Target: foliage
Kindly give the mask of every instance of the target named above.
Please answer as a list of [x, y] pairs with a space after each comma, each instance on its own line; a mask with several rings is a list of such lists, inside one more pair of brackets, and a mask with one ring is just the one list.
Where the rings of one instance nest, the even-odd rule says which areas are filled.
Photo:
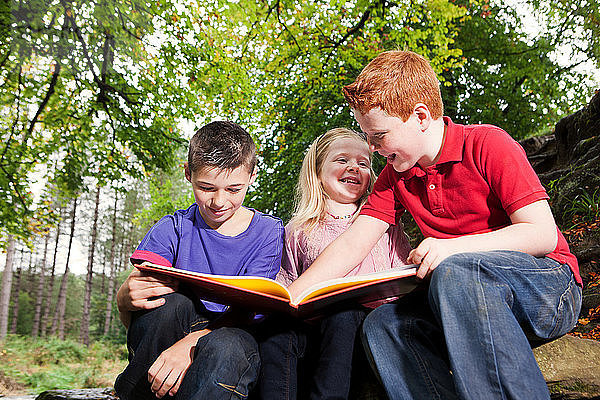
[[165, 168], [169, 165], [180, 140], [173, 132], [176, 116], [176, 104], [169, 104], [170, 97], [164, 95], [162, 85], [156, 83], [162, 73], [145, 47], [149, 43], [144, 40], [154, 33], [154, 20], [170, 14], [172, 3], [156, 2], [103, 0], [99, 2], [72, 0], [52, 2], [36, 0], [26, 2], [11, 0], [2, 3], [4, 8], [3, 18], [8, 22], [9, 31], [0, 32], [0, 119], [3, 123], [0, 132], [0, 211], [4, 231], [28, 236], [27, 221], [32, 218], [32, 195], [29, 191], [31, 173], [40, 165], [56, 163], [48, 178], [66, 196], [85, 190], [83, 180], [84, 176], [95, 176], [102, 184], [121, 179], [125, 175], [142, 176], [146, 169]]
[[190, 85], [208, 96], [213, 96], [218, 112], [243, 123], [256, 136], [261, 152], [261, 172], [257, 181], [257, 189], [250, 194], [249, 201], [253, 207], [272, 212], [285, 219], [289, 218], [293, 200], [290, 195], [295, 184], [297, 171], [307, 145], [317, 136], [329, 128], [354, 124], [341, 96], [341, 87], [351, 81], [366, 62], [382, 50], [400, 47], [412, 48], [421, 52], [432, 60], [435, 69], [440, 72], [456, 63], [461, 50], [450, 48], [456, 32], [455, 22], [467, 12], [445, 0], [440, 0], [411, 4], [401, 4], [382, 1], [308, 1], [264, 2], [246, 0], [235, 3], [219, 2], [198, 8], [191, 7], [185, 11], [191, 17], [178, 19], [176, 27], [179, 38], [186, 38], [185, 43], [171, 42], [174, 51], [197, 67], [188, 74]]
[[[308, 144], [327, 129], [338, 126], [356, 127], [341, 93], [341, 87], [351, 82], [366, 63], [382, 50], [401, 48], [414, 50], [428, 57], [441, 80], [448, 114], [459, 122], [498, 124], [518, 138], [545, 130], [561, 116], [579, 106], [583, 100], [567, 96], [582, 88], [583, 75], [574, 71], [575, 65], [560, 65], [549, 56], [567, 43], [561, 35], [568, 30], [593, 29], [593, 13], [584, 21], [568, 20], [560, 26], [551, 21], [547, 29], [532, 37], [523, 32], [524, 17], [505, 4], [482, 0], [435, 0], [413, 3], [393, 3], [382, 1], [271, 1], [240, 0], [236, 2], [217, 1], [197, 7], [192, 3], [182, 6], [168, 25], [175, 37], [164, 44], [163, 52], [185, 60], [186, 69], [182, 70], [188, 85], [199, 93], [199, 101], [206, 104], [208, 111], [240, 122], [254, 134], [261, 151], [261, 169], [255, 190], [249, 193], [249, 204], [259, 209], [269, 211], [287, 220], [293, 208], [292, 195], [301, 161]], [[561, 5], [539, 0], [530, 0], [527, 5], [554, 15], [561, 12]], [[589, 40], [590, 49], [598, 46]], [[586, 7], [592, 7], [597, 0], [593, 0]], [[376, 165], [381, 168], [383, 163], [380, 159]]]
[[163, 216], [172, 214], [177, 210], [182, 209], [186, 209], [195, 202], [190, 184], [185, 178], [182, 162], [178, 167], [171, 170], [155, 174], [151, 180], [147, 183], [148, 189], [147, 207], [138, 207], [133, 218], [134, 224], [141, 229], [144, 233]]
[[[443, 77], [452, 84], [442, 88], [446, 114], [461, 123], [489, 123], [505, 128], [514, 138], [521, 138], [536, 133], [549, 131], [564, 113], [586, 103], [585, 95], [574, 100], [565, 95], [579, 88], [584, 75], [561, 65], [551, 57], [557, 43], [546, 34], [530, 39], [521, 27], [524, 22], [515, 8], [489, 1], [469, 6], [469, 17], [461, 20], [455, 45], [462, 50], [465, 63], [444, 72]], [[468, 1], [456, 0], [457, 4], [461, 2], [467, 5]]]
[[0, 368], [8, 378], [15, 380], [25, 385], [31, 391], [37, 393], [45, 390], [56, 389], [66, 389], [111, 386], [115, 377], [126, 365], [127, 355], [124, 346], [105, 342], [94, 342], [89, 348], [71, 340], [62, 341], [55, 338], [45, 339], [34, 339], [25, 336], [9, 335], [3, 343], [3, 349], [0, 355]]

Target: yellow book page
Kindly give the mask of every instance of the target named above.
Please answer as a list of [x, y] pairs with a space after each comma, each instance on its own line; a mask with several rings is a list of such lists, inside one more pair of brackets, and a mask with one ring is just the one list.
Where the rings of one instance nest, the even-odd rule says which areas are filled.
[[283, 286], [272, 280], [260, 277], [240, 276], [235, 278], [213, 275], [215, 276], [208, 276], [209, 279], [223, 283], [232, 286], [246, 289], [251, 291], [258, 292], [279, 297], [286, 299], [290, 298], [289, 292]]
[[298, 298], [298, 300], [294, 300], [291, 304], [296, 305], [324, 294], [330, 293], [367, 283], [393, 277], [404, 276], [408, 276], [415, 273], [416, 269], [414, 268], [401, 267], [392, 269], [368, 274], [332, 279], [312, 286], [304, 291]]
[[362, 280], [356, 280], [349, 282], [343, 282], [331, 284], [321, 288], [315, 290], [301, 297], [298, 301], [298, 303], [312, 299], [321, 295], [334, 292], [365, 283], [378, 279], [364, 279]]
[[216, 281], [229, 286], [241, 288], [251, 291], [258, 292], [282, 298], [288, 300], [290, 299], [289, 291], [282, 285], [275, 281], [267, 278], [254, 276], [239, 276], [217, 275], [201, 273], [153, 264], [149, 262], [144, 262], [143, 265], [148, 265], [158, 270], [162, 270], [168, 273], [174, 272], [183, 276], [195, 277], [199, 277], [205, 280]]

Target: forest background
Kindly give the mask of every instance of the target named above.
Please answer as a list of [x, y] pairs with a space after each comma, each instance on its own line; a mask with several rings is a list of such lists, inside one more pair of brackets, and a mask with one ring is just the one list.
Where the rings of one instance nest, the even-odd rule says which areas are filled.
[[[558, 120], [584, 106], [600, 86], [600, 0], [457, 0], [365, 1], [239, 0], [235, 1], [103, 0], [0, 0], [0, 244], [4, 266], [0, 299], [0, 341], [8, 336], [17, 346], [34, 337], [40, 349], [73, 348], [78, 341], [89, 348], [115, 342], [124, 358], [124, 331], [118, 322], [114, 302], [115, 291], [129, 271], [128, 257], [151, 225], [162, 216], [194, 202], [182, 170], [187, 141], [196, 129], [213, 119], [235, 120], [251, 133], [260, 149], [259, 176], [247, 197], [247, 205], [288, 220], [293, 210], [293, 191], [304, 152], [313, 139], [332, 127], [346, 126], [358, 129], [341, 94], [341, 87], [353, 81], [363, 66], [384, 49], [409, 49], [427, 56], [440, 79], [446, 114], [459, 123], [492, 123], [505, 129], [517, 140], [550, 133]], [[592, 221], [598, 218], [599, 190], [586, 194], [596, 205]], [[82, 245], [87, 258], [75, 257], [74, 243]], [[8, 370], [7, 374], [23, 380], [32, 374]], [[573, 228], [569, 218], [559, 218], [563, 229]], [[386, 161], [377, 157], [376, 167], [380, 171]]]

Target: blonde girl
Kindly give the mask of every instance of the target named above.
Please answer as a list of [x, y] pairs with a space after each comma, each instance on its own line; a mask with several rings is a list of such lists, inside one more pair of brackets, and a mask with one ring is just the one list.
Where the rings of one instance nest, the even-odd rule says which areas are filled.
[[[371, 154], [364, 136], [350, 129], [337, 128], [328, 131], [316, 139], [309, 148], [303, 162], [296, 191], [297, 199], [295, 213], [286, 227], [286, 242], [281, 269], [276, 279], [288, 286], [304, 271], [331, 242], [347, 229], [368, 197], [375, 181], [375, 175], [371, 166]], [[261, 367], [260, 390], [262, 399], [296, 399], [301, 394], [312, 399], [347, 398], [349, 390], [354, 345], [359, 327], [369, 308], [361, 307], [333, 314], [311, 325], [276, 317], [270, 318], [270, 332], [261, 344]], [[410, 247], [401, 226], [393, 226], [381, 239], [368, 256], [346, 275], [363, 274], [405, 265]], [[309, 372], [307, 385], [298, 385], [298, 359], [303, 359]]]

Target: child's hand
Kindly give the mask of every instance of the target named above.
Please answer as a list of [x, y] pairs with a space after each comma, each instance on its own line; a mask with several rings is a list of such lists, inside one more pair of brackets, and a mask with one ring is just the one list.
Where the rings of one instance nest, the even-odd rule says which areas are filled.
[[417, 278], [422, 279], [428, 278], [436, 267], [446, 258], [451, 255], [459, 253], [461, 250], [456, 246], [455, 239], [438, 239], [429, 237], [425, 239], [414, 249], [408, 254], [407, 263], [420, 264], [420, 265], [417, 271]]
[[193, 360], [194, 350], [198, 339], [211, 331], [207, 329], [195, 332], [192, 332], [169, 348], [161, 353], [148, 371], [148, 380], [151, 385], [151, 389], [158, 399], [168, 394], [173, 397], [177, 392], [183, 379]]
[[146, 273], [134, 268], [120, 288], [117, 294], [117, 302], [119, 311], [135, 311], [145, 309], [152, 309], [163, 305], [165, 301], [163, 298], [153, 299], [152, 298], [175, 292], [178, 286], [178, 281], [172, 278]]

